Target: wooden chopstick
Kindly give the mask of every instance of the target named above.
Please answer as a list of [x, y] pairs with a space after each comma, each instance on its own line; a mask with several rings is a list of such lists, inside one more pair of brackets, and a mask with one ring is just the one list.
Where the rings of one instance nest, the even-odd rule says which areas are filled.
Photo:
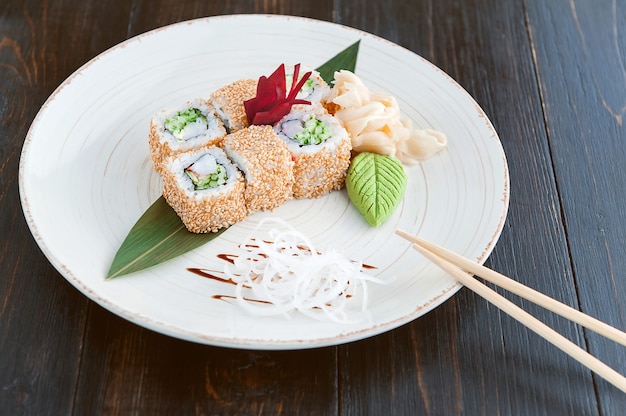
[[505, 312], [602, 377], [626, 393], [626, 378], [619, 373], [513, 303], [472, 277], [469, 273], [479, 276], [510, 291], [538, 304], [562, 316], [587, 327], [611, 339], [623, 344], [626, 334], [621, 331], [576, 310], [494, 271], [427, 241], [403, 231], [397, 230], [397, 234], [413, 243], [413, 247], [431, 261], [452, 275], [461, 283]]
[[422, 247], [462, 269], [480, 277], [515, 294], [602, 335], [626, 347], [626, 333], [580, 311], [562, 303], [555, 299], [522, 284], [491, 269], [485, 267], [447, 249], [401, 230], [397, 230], [396, 233], [406, 239]]

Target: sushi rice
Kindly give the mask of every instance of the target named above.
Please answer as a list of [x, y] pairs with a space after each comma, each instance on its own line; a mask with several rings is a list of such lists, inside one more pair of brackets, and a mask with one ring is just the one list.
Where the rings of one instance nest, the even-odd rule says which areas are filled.
[[341, 189], [344, 185], [347, 170], [350, 164], [351, 152], [351, 140], [347, 132], [336, 118], [329, 114], [324, 107], [319, 105], [297, 105], [274, 126], [274, 130], [292, 153], [295, 161], [293, 194], [294, 198], [317, 198], [331, 191]]
[[173, 109], [163, 109], [151, 118], [149, 140], [151, 160], [156, 171], [161, 172], [165, 158], [184, 152], [208, 146], [213, 146], [219, 144], [226, 134], [223, 124], [217, 116], [213, 107], [205, 100], [197, 98]]
[[253, 79], [241, 79], [224, 86], [211, 94], [210, 99], [211, 105], [216, 109], [216, 113], [223, 123], [228, 133], [233, 133], [246, 127], [249, 125], [244, 105], [245, 101], [253, 98], [256, 96], [258, 81]]
[[249, 214], [261, 210], [270, 211], [292, 198], [294, 178], [293, 171], [294, 163], [292, 159], [292, 155], [287, 146], [276, 134], [271, 126], [262, 126], [252, 125], [235, 133], [227, 135], [223, 142], [223, 147], [229, 157], [239, 168], [244, 174], [246, 182], [245, 200]]
[[[174, 156], [167, 159], [162, 173], [163, 183], [163, 195], [170, 206], [174, 209], [189, 231], [196, 233], [215, 232], [242, 220], [246, 217], [246, 207], [244, 197], [245, 185], [242, 174], [230, 160], [221, 148], [213, 147], [191, 151]], [[224, 179], [208, 185], [201, 190], [185, 170], [196, 165], [196, 172], [203, 170], [205, 175], [210, 176], [210, 169], [214, 170], [216, 176]]]
[[[317, 71], [311, 69], [305, 66], [300, 66], [299, 73], [299, 79], [310, 70], [311, 74], [296, 96], [297, 99], [301, 99], [309, 101], [313, 104], [318, 103], [325, 103], [330, 95], [331, 89], [330, 87]], [[286, 69], [286, 89], [289, 90], [293, 82], [294, 68], [292, 67]]]

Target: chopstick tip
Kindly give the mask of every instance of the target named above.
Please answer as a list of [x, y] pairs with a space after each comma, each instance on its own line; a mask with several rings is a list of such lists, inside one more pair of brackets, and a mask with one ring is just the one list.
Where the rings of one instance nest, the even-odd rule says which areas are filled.
[[395, 232], [398, 235], [404, 238], [405, 238], [410, 235], [409, 234], [409, 233], [405, 231], [400, 229], [396, 229]]
[[417, 237], [405, 231], [400, 229], [396, 229], [395, 232], [398, 235], [407, 240], [411, 242], [415, 242], [417, 241]]

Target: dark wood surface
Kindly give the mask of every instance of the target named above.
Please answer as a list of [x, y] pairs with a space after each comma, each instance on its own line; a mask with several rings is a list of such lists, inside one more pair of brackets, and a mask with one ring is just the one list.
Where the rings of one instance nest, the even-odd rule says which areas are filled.
[[[504, 231], [486, 265], [611, 324], [626, 330], [626, 97], [626, 3], [622, 0], [474, 0], [384, 1], [362, 0], [252, 0], [168, 2], [162, 0], [58, 1], [2, 0], [0, 8], [0, 415], [188, 414], [437, 415], [626, 415], [626, 395], [465, 288], [429, 314], [393, 331], [346, 345], [299, 351], [245, 351], [198, 345], [157, 334], [118, 318], [81, 295], [47, 261], [30, 234], [21, 210], [18, 188], [18, 163], [26, 132], [44, 101], [66, 77], [99, 53], [128, 38], [163, 25], [204, 16], [241, 13], [272, 13], [305, 16], [355, 27], [389, 39], [425, 57], [458, 81], [482, 106], [498, 131], [508, 160], [511, 180], [510, 208]], [[626, 349], [519, 299], [505, 295], [625, 375]]]

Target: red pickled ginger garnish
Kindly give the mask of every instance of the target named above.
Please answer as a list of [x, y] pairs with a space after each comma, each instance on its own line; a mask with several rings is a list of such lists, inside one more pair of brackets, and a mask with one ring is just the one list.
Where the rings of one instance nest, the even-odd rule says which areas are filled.
[[285, 65], [281, 64], [269, 77], [261, 76], [258, 81], [256, 97], [245, 101], [244, 106], [249, 124], [256, 125], [270, 125], [279, 121], [282, 117], [290, 112], [292, 106], [296, 104], [312, 104], [309, 100], [295, 99], [298, 93], [311, 74], [311, 71], [305, 73], [299, 81], [295, 83], [299, 76], [300, 64], [295, 65], [294, 69], [293, 80], [290, 90], [287, 92], [286, 85]]

